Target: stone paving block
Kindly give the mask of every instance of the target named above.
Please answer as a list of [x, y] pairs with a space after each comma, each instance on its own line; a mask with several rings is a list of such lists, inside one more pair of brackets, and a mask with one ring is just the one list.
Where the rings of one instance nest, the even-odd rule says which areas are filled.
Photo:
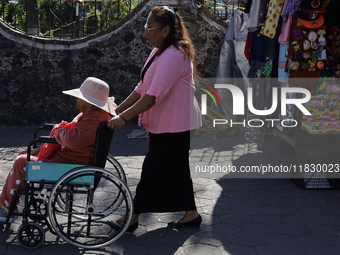
[[302, 205], [295, 199], [293, 198], [288, 198], [274, 197], [276, 198], [269, 199], [269, 201], [271, 204], [272, 205], [283, 207], [290, 208], [300, 206]]
[[8, 249], [10, 248], [5, 244], [7, 243], [2, 243], [1, 241], [0, 250], [0, 254], [6, 254]]
[[250, 217], [249, 216], [232, 213], [229, 214], [221, 216], [222, 221], [227, 224], [242, 226], [247, 224], [251, 222], [252, 222]]
[[[275, 195], [276, 193], [278, 197], [297, 199], [305, 197], [310, 194], [307, 193], [308, 191], [302, 189], [297, 187], [292, 183], [291, 187], [284, 190], [281, 190], [275, 191]], [[269, 191], [267, 192], [272, 192], [270, 191]]]
[[175, 253], [173, 254], [176, 255], [185, 255], [185, 253], [182, 247], [179, 247]]
[[288, 224], [299, 225], [303, 226], [307, 226], [315, 223], [313, 217], [301, 215], [293, 214], [290, 215], [282, 216], [282, 221]]
[[[18, 244], [18, 243], [11, 245], [3, 255], [7, 255], [22, 254], [26, 253], [27, 255], [27, 249], [26, 249]], [[44, 255], [41, 249], [38, 249], [34, 250], [30, 250], [29, 253], [31, 255]], [[70, 253], [70, 255], [75, 255], [71, 253]]]
[[193, 184], [194, 191], [195, 193], [200, 191], [204, 191], [208, 188], [205, 186], [200, 184], [194, 183]]
[[232, 206], [231, 209], [233, 212], [233, 213], [245, 215], [251, 216], [261, 214], [261, 209], [255, 206], [250, 206], [242, 204], [237, 206]]
[[340, 237], [339, 235], [335, 236], [328, 236], [317, 234], [306, 234], [299, 237], [298, 238], [302, 243], [314, 246], [323, 247], [325, 248], [337, 245], [340, 243]]
[[168, 226], [162, 222], [157, 222], [159, 223], [149, 224], [146, 226], [145, 225], [145, 230], [148, 232], [154, 231], [158, 233], [162, 230]]
[[202, 223], [200, 227], [201, 228], [181, 228], [177, 230], [177, 231], [181, 233], [185, 233], [193, 235], [198, 235], [202, 234], [211, 233], [213, 226], [207, 225], [206, 225]]
[[201, 213], [208, 215], [219, 216], [227, 214], [232, 212], [230, 208], [230, 207], [222, 205], [218, 205], [218, 204], [213, 207], [209, 206], [211, 205], [206, 206], [202, 206], [201, 209]]
[[266, 241], [266, 243], [276, 244], [277, 245], [289, 247], [292, 246], [299, 244], [299, 242], [296, 237], [285, 234], [275, 233], [271, 233], [271, 234], [264, 237]]
[[[146, 255], [150, 254], [147, 245], [143, 245], [132, 243], [126, 243], [123, 245], [117, 245], [113, 244], [108, 247], [109, 248], [109, 252], [106, 252], [102, 254], [104, 255], [108, 255], [115, 254], [113, 255], [124, 254], [135, 254]], [[94, 252], [93, 255], [97, 255], [94, 250]]]
[[[261, 244], [263, 245], [256, 246], [255, 249], [256, 253], [262, 255], [287, 255], [291, 254], [289, 248], [280, 246], [279, 245], [269, 244]], [[300, 253], [303, 254], [305, 253]], [[306, 255], [308, 254], [307, 252]]]
[[282, 206], [279, 206], [271, 205], [269, 206], [261, 207], [261, 210], [265, 213], [267, 214], [280, 216], [289, 215], [293, 214], [293, 209], [291, 208], [286, 208]]
[[[59, 243], [56, 245], [57, 244], [51, 245], [53, 244], [47, 245], [45, 244], [43, 248], [41, 248], [41, 254], [55, 255], [66, 254], [74, 255], [79, 254], [79, 248], [71, 245], [67, 243]], [[55, 248], [58, 247], [58, 249]]]
[[212, 207], [216, 204], [216, 200], [212, 199], [198, 198], [200, 199], [196, 199], [196, 206], [199, 207], [203, 207], [208, 206]]
[[[139, 218], [139, 224], [142, 225], [149, 224], [153, 224], [162, 223], [162, 217], [165, 217], [169, 214], [161, 215], [163, 214], [151, 213], [144, 213], [146, 214], [141, 214]], [[175, 214], [174, 217], [176, 217]]]
[[233, 225], [225, 224], [221, 223], [223, 224], [219, 224], [212, 226], [212, 233], [224, 235], [230, 236], [241, 233], [242, 231], [242, 230], [239, 226]]
[[236, 189], [238, 188], [233, 188], [232, 190], [228, 190], [228, 191], [223, 190], [222, 194], [221, 195], [222, 198], [227, 197], [237, 199], [242, 199], [247, 198], [249, 197], [249, 193], [247, 192], [237, 191]]
[[339, 254], [339, 250], [334, 249], [335, 253], [331, 253], [330, 250], [330, 249], [334, 247], [327, 248], [312, 246], [304, 244], [300, 244], [292, 247], [290, 247], [291, 254], [294, 255], [308, 254], [309, 255], [332, 255]]
[[265, 191], [261, 190], [257, 190], [252, 192], [247, 196], [251, 195], [249, 196], [252, 198], [258, 198], [265, 199], [269, 200], [273, 198], [277, 198], [278, 196], [276, 192], [272, 191]]
[[268, 202], [268, 199], [266, 199], [258, 197], [253, 197], [249, 198], [241, 199], [239, 202], [242, 204], [251, 206], [260, 207], [266, 206], [270, 204], [271, 204], [269, 200]]
[[199, 191], [195, 193], [197, 197], [201, 198], [212, 199], [217, 199], [221, 196], [221, 192], [220, 191], [212, 190], [202, 190], [204, 191]]
[[340, 225], [339, 217], [335, 215], [327, 215], [327, 217], [326, 218], [323, 214], [321, 217], [316, 217], [312, 219], [314, 219], [314, 223], [317, 224], [321, 225], [325, 227], [339, 227]]
[[263, 236], [247, 233], [240, 233], [232, 236], [232, 239], [233, 243], [241, 245], [253, 247], [266, 243], [265, 237], [264, 239]]
[[183, 249], [186, 254], [204, 255], [211, 254], [218, 255], [222, 255], [222, 253], [220, 249], [218, 247], [210, 245], [202, 244], [191, 244], [193, 245], [184, 246]]
[[321, 254], [329, 254], [331, 255], [338, 254], [340, 249], [340, 245], [338, 243], [337, 245], [330, 247], [326, 248], [326, 251], [323, 253]]
[[279, 233], [291, 236], [301, 236], [301, 235], [309, 233], [309, 231], [310, 231], [308, 226], [304, 226], [292, 224], [285, 223], [287, 224], [282, 224], [276, 225], [272, 227], [272, 231], [275, 233]]
[[319, 207], [327, 205], [327, 201], [321, 198], [317, 197], [302, 197], [297, 200], [298, 202], [299, 203], [306, 206]]
[[216, 181], [208, 179], [202, 178], [195, 178], [195, 183], [206, 186], [211, 185], [215, 185], [216, 183]]
[[242, 204], [240, 203], [242, 202], [238, 199], [233, 198], [226, 196], [221, 196], [221, 198], [220, 196], [216, 202], [216, 205], [235, 206]]
[[216, 246], [217, 247], [225, 245], [229, 242], [231, 242], [231, 237], [229, 236], [220, 235], [212, 233], [203, 233], [198, 235], [199, 241], [199, 242], [204, 244]]
[[250, 223], [252, 224], [247, 224], [241, 227], [244, 233], [247, 233], [254, 234], [262, 236], [274, 233], [274, 228], [271, 226], [260, 224], [254, 224]]
[[227, 253], [222, 253], [224, 254], [237, 255], [256, 255], [255, 249], [252, 247], [245, 246], [236, 244], [228, 244], [223, 247], [221, 247], [221, 250], [223, 250]]
[[310, 206], [297, 206], [299, 207], [291, 208], [291, 209], [294, 213], [295, 214], [299, 215], [310, 216], [314, 218], [315, 218], [322, 213], [320, 209], [321, 208], [317, 208]]
[[340, 210], [338, 206], [328, 205], [326, 206], [321, 206], [320, 208], [323, 213], [324, 214], [329, 215], [333, 215], [340, 216]]
[[258, 189], [261, 190], [268, 191], [272, 191], [270, 192], [277, 191], [275, 192], [282, 190], [282, 186], [285, 187], [285, 185], [292, 185], [290, 181], [286, 179], [266, 179], [266, 182], [263, 183], [257, 186]]

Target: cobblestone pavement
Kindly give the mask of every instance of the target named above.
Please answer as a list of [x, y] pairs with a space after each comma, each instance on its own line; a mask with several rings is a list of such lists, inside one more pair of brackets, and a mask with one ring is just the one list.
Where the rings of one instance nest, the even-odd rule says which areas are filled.
[[[159, 255], [205, 254], [258, 255], [329, 255], [340, 254], [340, 191], [325, 189], [301, 189], [288, 179], [278, 179], [232, 178], [224, 173], [216, 173], [196, 172], [193, 166], [192, 172], [195, 194], [198, 210], [202, 216], [203, 222], [200, 229], [182, 229], [177, 231], [166, 228], [166, 223], [177, 219], [183, 213], [143, 214], [140, 219], [140, 227], [131, 235], [125, 235], [115, 243], [99, 250], [84, 250], [70, 245], [47, 231], [45, 243], [39, 249], [27, 250], [20, 246], [16, 238], [16, 232], [21, 223], [20, 219], [12, 224], [9, 231], [0, 233], [0, 255], [20, 254], [41, 255], [67, 254], [72, 255], [81, 254], [87, 255], [92, 254]], [[277, 166], [292, 159], [291, 149], [284, 141], [277, 140], [277, 146], [265, 153], [254, 150], [244, 154], [244, 135], [242, 131], [238, 136], [222, 138], [214, 141], [210, 138], [194, 138], [192, 142], [191, 160], [192, 164], [207, 162], [211, 164], [231, 164], [235, 166], [259, 164], [269, 161]], [[134, 192], [140, 176], [142, 163], [148, 147], [148, 139], [137, 139], [127, 140], [126, 135], [139, 127], [133, 125], [129, 125], [115, 132], [110, 153], [116, 157], [126, 171], [129, 189]], [[0, 127], [0, 168], [1, 188], [16, 154], [25, 148], [30, 139], [35, 127]]]

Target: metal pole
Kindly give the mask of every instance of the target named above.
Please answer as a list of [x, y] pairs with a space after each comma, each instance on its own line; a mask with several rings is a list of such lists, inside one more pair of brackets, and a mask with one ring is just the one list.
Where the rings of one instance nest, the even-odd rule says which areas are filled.
[[120, 0], [116, 1], [118, 2], [118, 21], [120, 18]]
[[49, 39], [51, 36], [51, 25], [52, 21], [51, 10], [51, 1], [53, 0], [50, 0], [49, 5], [49, 10], [50, 8], [49, 15]]
[[218, 0], [214, 0], [214, 12], [212, 13], [216, 14], [216, 1]]
[[[26, 12], [26, 34], [28, 30], [28, 23], [27, 10]], [[28, 0], [26, 0], [26, 10], [28, 7]]]

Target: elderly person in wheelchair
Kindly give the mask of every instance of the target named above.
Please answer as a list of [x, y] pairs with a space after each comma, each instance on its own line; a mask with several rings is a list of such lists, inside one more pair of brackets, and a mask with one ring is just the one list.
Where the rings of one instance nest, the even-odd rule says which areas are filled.
[[[54, 126], [52, 132], [56, 140], [60, 145], [56, 152], [46, 158], [46, 151], [39, 150], [41, 147], [32, 151], [30, 159], [31, 162], [39, 162], [92, 165], [94, 158], [94, 147], [88, 146], [95, 143], [97, 129], [100, 123], [111, 119], [111, 115], [115, 115], [115, 110], [116, 106], [114, 102], [114, 98], [109, 98], [109, 85], [98, 78], [88, 77], [78, 89], [63, 91], [65, 94], [73, 96], [77, 98], [77, 107], [81, 113], [74, 118], [72, 122], [65, 125], [65, 122]], [[25, 186], [26, 180], [26, 167], [27, 157], [26, 152], [22, 152], [16, 159], [10, 172], [7, 178], [0, 197], [0, 222], [5, 222], [15, 191], [20, 188]], [[8, 223], [15, 221], [12, 215]]]

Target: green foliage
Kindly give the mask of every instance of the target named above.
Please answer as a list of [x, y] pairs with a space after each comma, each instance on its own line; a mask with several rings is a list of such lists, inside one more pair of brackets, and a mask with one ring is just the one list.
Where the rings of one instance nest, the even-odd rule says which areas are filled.
[[4, 11], [4, 21], [10, 24], [14, 27], [20, 30], [26, 30], [26, 14], [23, 6], [21, 3], [21, 1], [20, 1], [16, 3], [14, 2], [5, 2]]
[[[96, 2], [92, 1], [87, 1], [80, 4], [79, 11], [79, 16], [76, 16], [77, 1], [71, 0], [37, 0], [38, 12], [38, 17], [41, 36], [62, 37], [62, 38], [84, 36], [102, 31], [115, 24], [120, 20], [128, 15], [142, 0], [121, 0], [103, 1], [97, 0]], [[26, 0], [13, 0], [15, 1], [4, 0], [4, 6], [0, 5], [0, 13], [4, 20], [4, 21], [18, 29], [26, 32]]]
[[99, 27], [100, 18], [101, 16], [99, 11], [97, 10], [96, 9], [94, 5], [93, 6], [89, 6], [89, 9], [85, 17], [85, 33], [88, 34], [95, 34]]

